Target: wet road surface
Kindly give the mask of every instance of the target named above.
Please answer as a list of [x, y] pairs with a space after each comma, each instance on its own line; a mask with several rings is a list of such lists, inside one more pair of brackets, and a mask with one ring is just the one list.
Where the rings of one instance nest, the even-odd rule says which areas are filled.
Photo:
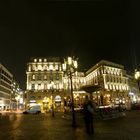
[[125, 117], [110, 120], [98, 121], [100, 120], [95, 121], [95, 133], [94, 135], [90, 135], [86, 134], [83, 119], [84, 118], [76, 116], [78, 126], [74, 129], [71, 125], [71, 117], [65, 116], [67, 117], [61, 117], [64, 115], [61, 113], [56, 113], [54, 118], [51, 114], [42, 114], [36, 115], [26, 114], [20, 114], [10, 113], [4, 114], [0, 116], [0, 140], [93, 140], [91, 139], [98, 140], [140, 140], [140, 110], [134, 110], [136, 111], [131, 111], [127, 112]]

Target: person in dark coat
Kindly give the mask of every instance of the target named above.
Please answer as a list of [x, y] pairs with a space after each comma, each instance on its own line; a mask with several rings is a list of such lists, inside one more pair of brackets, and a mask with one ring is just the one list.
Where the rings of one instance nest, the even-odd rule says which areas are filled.
[[84, 115], [84, 119], [86, 128], [86, 132], [89, 134], [94, 134], [94, 127], [93, 123], [95, 122], [93, 122], [94, 116], [94, 106], [91, 100], [88, 99], [88, 96], [86, 96], [85, 101], [83, 107]]

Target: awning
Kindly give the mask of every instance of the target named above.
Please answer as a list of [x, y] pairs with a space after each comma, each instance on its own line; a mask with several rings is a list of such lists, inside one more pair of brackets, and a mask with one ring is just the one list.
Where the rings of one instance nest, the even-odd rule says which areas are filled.
[[89, 85], [81, 87], [81, 89], [91, 94], [92, 93], [99, 90], [101, 87], [98, 85]]

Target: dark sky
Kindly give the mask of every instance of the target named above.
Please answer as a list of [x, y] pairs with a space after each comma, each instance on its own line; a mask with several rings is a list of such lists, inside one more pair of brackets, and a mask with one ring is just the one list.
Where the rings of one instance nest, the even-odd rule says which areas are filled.
[[26, 76], [26, 63], [29, 61], [30, 57], [38, 56], [42, 57], [57, 56], [64, 57], [71, 54], [79, 58], [79, 64], [81, 69], [87, 69], [91, 67], [95, 64], [102, 59], [109, 60], [124, 65], [127, 70], [131, 71], [135, 68], [136, 64], [139, 66], [140, 56], [139, 54], [140, 50], [139, 46], [140, 44], [140, 33], [139, 35], [140, 27], [140, 16], [139, 3], [134, 0], [112, 0], [87, 0], [83, 1], [65, 0], [61, 1], [57, 0], [56, 1], [50, 0], [51, 1], [43, 0], [17, 0], [13, 1], [8, 0], [0, 4], [0, 61], [4, 66], [8, 68], [15, 78], [20, 84], [22, 88], [25, 88]]

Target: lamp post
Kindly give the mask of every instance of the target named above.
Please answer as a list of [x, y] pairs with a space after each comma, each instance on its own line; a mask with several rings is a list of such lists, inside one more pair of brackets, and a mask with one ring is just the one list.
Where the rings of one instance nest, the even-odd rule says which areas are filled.
[[51, 104], [52, 113], [52, 117], [56, 116], [54, 114], [54, 105], [53, 101], [54, 103], [53, 98], [54, 86], [54, 82], [51, 81], [50, 88], [52, 94], [51, 97], [52, 106]]
[[135, 70], [135, 78], [137, 81], [139, 90], [140, 92], [140, 71]]
[[78, 60], [73, 59], [75, 58], [69, 57], [66, 59], [68, 60], [64, 59], [64, 64], [62, 66], [63, 70], [67, 73], [70, 79], [70, 85], [71, 89], [70, 87], [71, 91], [71, 100], [72, 114], [72, 126], [75, 127], [76, 125], [76, 120], [75, 116], [74, 103], [73, 88], [72, 78], [73, 72], [74, 74], [78, 66], [77, 61]]

